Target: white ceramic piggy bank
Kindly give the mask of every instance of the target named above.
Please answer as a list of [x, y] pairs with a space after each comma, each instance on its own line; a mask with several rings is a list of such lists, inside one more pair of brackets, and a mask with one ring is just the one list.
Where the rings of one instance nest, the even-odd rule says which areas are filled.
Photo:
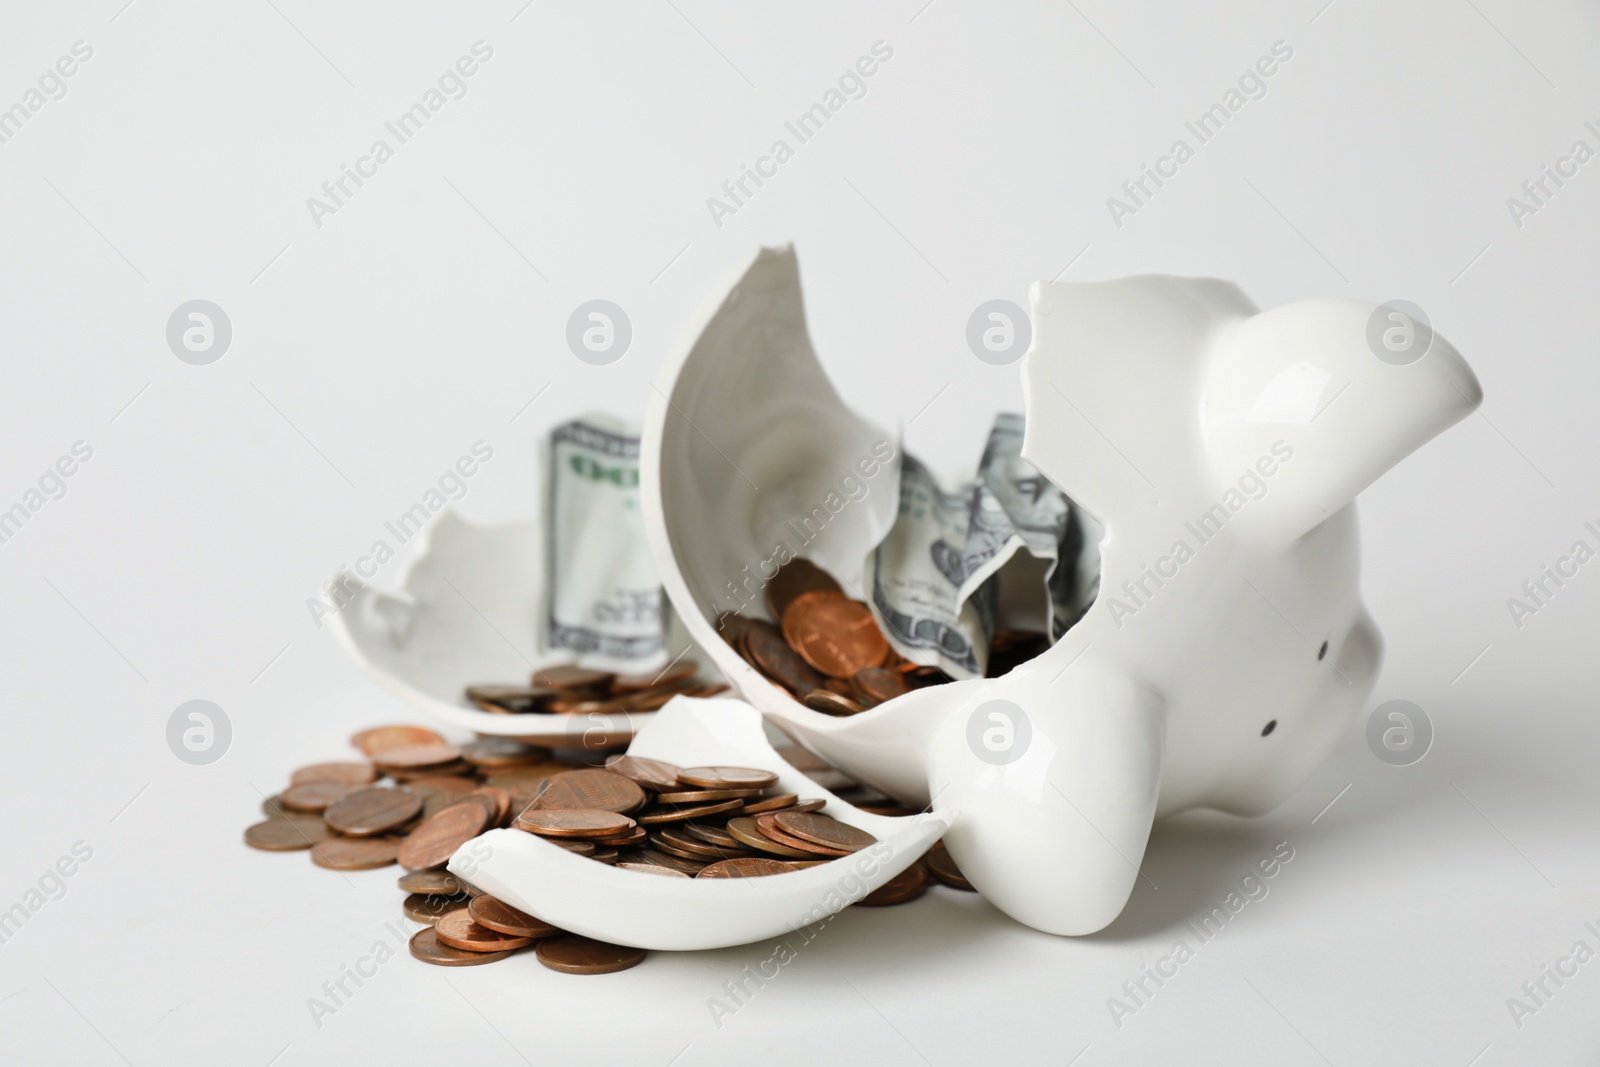
[[[1308, 300], [1260, 313], [1232, 283], [1154, 276], [1099, 283], [1032, 286], [1033, 343], [1023, 362], [1027, 459], [1103, 526], [1101, 592], [1086, 615], [1041, 656], [1001, 677], [928, 686], [846, 719], [812, 712], [747, 665], [716, 633], [715, 617], [748, 598], [747, 612], [765, 614], [755, 587], [771, 574], [776, 540], [853, 583], [866, 553], [889, 528], [897, 505], [895, 462], [866, 479], [861, 459], [897, 442], [844, 408], [817, 363], [807, 335], [793, 251], [764, 249], [726, 296], [706, 308], [663, 373], [643, 438], [646, 519], [668, 594], [694, 637], [748, 702], [849, 775], [950, 819], [945, 842], [968, 879], [996, 906], [1027, 925], [1058, 934], [1089, 934], [1114, 920], [1128, 899], [1154, 818], [1201, 806], [1246, 815], [1269, 811], [1306, 779], [1369, 697], [1381, 659], [1381, 638], [1359, 599], [1356, 494], [1403, 457], [1475, 409], [1481, 388], [1458, 352], [1434, 335], [1409, 362], [1379, 358], [1368, 339], [1374, 305], [1349, 299]], [[868, 487], [821, 523], [795, 523], [841, 484], [842, 471]]]

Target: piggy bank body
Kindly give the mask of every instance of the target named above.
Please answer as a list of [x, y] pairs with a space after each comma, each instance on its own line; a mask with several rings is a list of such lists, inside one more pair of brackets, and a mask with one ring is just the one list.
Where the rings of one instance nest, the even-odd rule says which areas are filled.
[[1442, 338], [1429, 334], [1421, 353], [1382, 359], [1369, 342], [1374, 305], [1335, 298], [1258, 311], [1233, 284], [1154, 276], [1087, 284], [1036, 284], [1032, 291], [1033, 344], [1021, 364], [1027, 421], [1023, 456], [1102, 526], [1100, 591], [1087, 613], [1044, 654], [1003, 676], [925, 687], [846, 719], [814, 713], [748, 666], [719, 636], [713, 622], [723, 610], [764, 613], [757, 589], [776, 552], [807, 556], [852, 583], [866, 554], [891, 524], [898, 496], [890, 480], [877, 485], [797, 546], [787, 543], [795, 518], [889, 437], [844, 407], [821, 371], [807, 337], [793, 252], [764, 250], [725, 296], [705, 308], [663, 376], [645, 431], [644, 499], [658, 563], [676, 610], [742, 696], [785, 731], [855, 778], [950, 817], [945, 843], [972, 883], [1003, 911], [1040, 930], [1075, 935], [1101, 929], [1123, 909], [1155, 818], [1200, 806], [1251, 816], [1278, 805], [1326, 755], [1371, 693], [1381, 659], [1381, 638], [1361, 602], [1355, 495], [1401, 458], [1474, 409], [1482, 394], [1468, 366]]

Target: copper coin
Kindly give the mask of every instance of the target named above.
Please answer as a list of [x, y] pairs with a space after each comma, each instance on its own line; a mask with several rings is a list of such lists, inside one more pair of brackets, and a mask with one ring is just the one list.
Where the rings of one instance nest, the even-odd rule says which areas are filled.
[[849, 678], [861, 669], [880, 666], [889, 652], [889, 646], [867, 605], [840, 595], [814, 591], [803, 594], [792, 603], [784, 617], [783, 634], [788, 644], [820, 673], [836, 678]]
[[893, 905], [906, 902], [921, 896], [926, 889], [930, 878], [920, 862], [912, 863], [907, 869], [896, 875], [883, 885], [856, 903], [860, 906], [872, 907]]
[[410, 870], [418, 870], [444, 865], [459, 847], [482, 832], [487, 822], [487, 812], [481, 804], [470, 802], [462, 802], [446, 808], [425, 820], [405, 838], [397, 857], [401, 865]]
[[595, 699], [577, 699], [575, 700], [557, 700], [552, 702], [548, 709], [551, 713], [562, 714], [586, 715], [593, 714], [611, 716], [624, 714], [625, 709], [615, 701]]
[[301, 785], [292, 786], [279, 795], [278, 802], [280, 808], [298, 812], [319, 812], [351, 790], [352, 786], [336, 782], [312, 782]]
[[590, 857], [594, 861], [610, 865], [614, 865], [620, 857], [619, 851], [615, 848], [597, 848]]
[[387, 771], [420, 771], [425, 769], [432, 773], [434, 768], [455, 763], [460, 759], [460, 751], [455, 746], [440, 742], [399, 746], [374, 753], [372, 759], [377, 765]]
[[330, 833], [321, 819], [296, 816], [270, 819], [248, 827], [244, 833], [245, 843], [251, 847], [269, 851], [291, 851], [310, 848], [328, 837]]
[[504, 959], [512, 955], [515, 950], [504, 950], [484, 952], [465, 951], [448, 946], [439, 941], [434, 926], [426, 926], [412, 937], [409, 944], [410, 953], [414, 958], [430, 964], [442, 966], [470, 966], [484, 964]]
[[756, 620], [741, 638], [739, 652], [764, 675], [797, 696], [823, 685], [823, 677], [789, 645], [780, 631], [770, 623]]
[[540, 962], [549, 968], [563, 973], [588, 975], [612, 973], [630, 968], [642, 962], [648, 953], [643, 949], [613, 945], [576, 935], [538, 941], [535, 950]]
[[684, 849], [679, 848], [667, 842], [659, 840], [652, 840], [651, 845], [652, 849], [658, 852], [702, 865], [710, 863], [727, 857], [720, 855], [707, 855]]
[[405, 917], [413, 921], [430, 925], [443, 915], [463, 907], [461, 896], [457, 895], [442, 896], [438, 895], [410, 894], [402, 903], [402, 909]]
[[744, 802], [736, 799], [727, 801], [675, 809], [659, 809], [637, 817], [637, 821], [642, 825], [656, 825], [700, 818], [712, 815], [741, 810]]
[[553, 690], [539, 686], [468, 686], [465, 691], [466, 699], [480, 710], [504, 714], [523, 714], [541, 712], [555, 695]]
[[828, 689], [815, 689], [803, 695], [802, 702], [809, 709], [831, 715], [843, 717], [853, 715], [865, 710], [864, 706], [849, 696], [841, 695]]
[[542, 838], [540, 839], [580, 855], [591, 856], [598, 850], [597, 846], [591, 841], [579, 839]]
[[590, 839], [598, 847], [630, 847], [641, 843], [646, 840], [647, 834], [645, 828], [641, 826], [636, 826], [623, 834], [599, 838]]
[[421, 812], [423, 807], [423, 798], [413, 793], [387, 787], [371, 787], [357, 789], [346, 794], [326, 808], [322, 816], [328, 827], [346, 836], [365, 837], [377, 835], [404, 825]]
[[686, 878], [690, 876], [681, 871], [650, 863], [630, 862], [619, 862], [615, 864], [616, 868], [651, 874]]
[[788, 858], [807, 859], [813, 858], [815, 854], [777, 842], [760, 831], [754, 818], [741, 816], [728, 820], [727, 827], [728, 833], [738, 841], [758, 851]]
[[819, 855], [835, 858], [850, 855], [848, 851], [818, 844], [789, 834], [773, 821], [773, 814], [765, 814], [754, 817], [758, 831], [775, 842], [788, 847], [799, 850], [813, 856]]
[[791, 766], [809, 775], [814, 772], [833, 770], [831, 766], [810, 750], [796, 744], [784, 744], [776, 747], [775, 751]]
[[659, 794], [656, 798], [657, 802], [663, 804], [696, 804], [731, 799], [750, 799], [759, 798], [764, 790], [757, 788], [726, 788], [685, 791]]
[[438, 917], [433, 926], [439, 941], [448, 946], [466, 951], [487, 952], [520, 948], [532, 942], [531, 938], [510, 935], [481, 926], [474, 921], [469, 912], [470, 905], [458, 907]]
[[394, 748], [427, 744], [443, 744], [445, 739], [434, 731], [423, 727], [404, 725], [378, 727], [361, 731], [351, 737], [350, 743], [369, 757], [379, 752]]
[[547, 788], [534, 800], [534, 805], [542, 809], [581, 808], [625, 813], [640, 809], [646, 801], [644, 790], [632, 780], [611, 771], [597, 768], [587, 768], [563, 772], [549, 779]]
[[718, 616], [715, 626], [718, 633], [729, 647], [737, 650], [739, 642], [758, 620], [733, 612], [724, 612]]
[[379, 777], [371, 764], [365, 762], [343, 761], [314, 764], [300, 768], [293, 772], [290, 779], [290, 785], [299, 785], [315, 782], [333, 782], [354, 786], [369, 785]]
[[787, 793], [746, 801], [742, 814], [749, 815], [768, 813], [792, 807], [798, 802], [797, 794]]
[[365, 838], [329, 837], [313, 847], [311, 857], [314, 864], [334, 870], [362, 870], [380, 868], [394, 863], [400, 850], [400, 839], [396, 837], [371, 837]]
[[692, 877], [707, 864], [704, 860], [692, 860], [676, 857], [652, 848], [646, 848], [638, 851], [636, 855], [630, 857], [630, 862], [652, 864], [666, 867]]
[[480, 926], [500, 933], [518, 937], [539, 938], [551, 936], [562, 933], [559, 929], [541, 920], [488, 895], [481, 895], [471, 900], [467, 908], [470, 918]]
[[416, 779], [441, 776], [465, 776], [473, 774], [475, 769], [464, 760], [459, 759], [450, 763], [411, 768], [388, 767], [382, 768], [388, 776], [397, 783], [407, 783]]
[[558, 690], [575, 690], [604, 688], [610, 685], [615, 675], [609, 672], [594, 670], [573, 666], [553, 666], [533, 671], [532, 685]]
[[554, 775], [570, 769], [566, 764], [551, 760], [530, 765], [496, 770], [486, 776], [483, 785], [510, 789], [515, 786], [540, 782]]
[[606, 770], [618, 774], [648, 789], [658, 792], [670, 792], [681, 788], [677, 776], [681, 768], [668, 762], [629, 755], [613, 755], [606, 760]]
[[910, 687], [905, 678], [900, 672], [884, 667], [868, 667], [858, 671], [851, 677], [851, 684], [859, 701], [870, 704], [884, 703], [910, 691]]
[[699, 664], [692, 661], [681, 661], [657, 671], [630, 675], [622, 674], [615, 676], [611, 683], [612, 692], [623, 693], [660, 688], [671, 688], [682, 684], [694, 678], [699, 670]]
[[464, 891], [462, 884], [454, 875], [444, 870], [427, 869], [407, 872], [398, 879], [398, 886], [402, 891], [412, 894], [446, 896], [459, 894]]
[[976, 892], [976, 889], [960, 870], [946, 848], [936, 846], [923, 856], [921, 861], [933, 878], [945, 885], [959, 890]]
[[633, 819], [611, 811], [594, 809], [545, 809], [535, 808], [521, 813], [514, 822], [514, 828], [545, 836], [590, 838], [615, 836], [631, 830], [635, 824]]
[[725, 683], [705, 683], [691, 686], [683, 690], [683, 695], [699, 698], [709, 698], [731, 691], [731, 687]]
[[821, 810], [826, 805], [826, 800], [814, 798], [798, 802], [787, 809], [796, 812], [813, 812]]
[[829, 848], [853, 852], [878, 841], [874, 835], [826, 815], [791, 811], [779, 811], [770, 817], [784, 833]]
[[855, 692], [849, 680], [838, 678], [825, 678], [823, 682], [823, 688], [827, 691], [839, 696], [855, 700]]
[[730, 849], [736, 849], [742, 847], [724, 828], [707, 823], [693, 822], [683, 824], [683, 830], [696, 838], [708, 843]]
[[676, 696], [684, 692], [686, 687], [675, 686], [636, 691], [619, 697], [613, 702], [620, 711], [651, 711], [659, 709]]
[[795, 558], [782, 565], [765, 587], [765, 598], [772, 619], [781, 625], [788, 606], [806, 592], [818, 591], [842, 594], [841, 586], [832, 576], [807, 559]]
[[483, 770], [496, 770], [518, 766], [532, 765], [548, 761], [550, 757], [550, 750], [503, 737], [484, 737], [460, 746], [461, 755], [470, 763]]
[[678, 775], [680, 782], [703, 789], [761, 789], [776, 783], [778, 777], [776, 773], [756, 768], [729, 766], [703, 766], [684, 769]]
[[760, 857], [742, 857], [724, 860], [708, 865], [695, 877], [702, 878], [735, 878], [754, 877], [793, 872], [799, 869], [793, 865], [782, 861]]
[[950, 682], [954, 680], [937, 667], [922, 665], [913, 665], [908, 669], [903, 671], [903, 675], [909, 685], [915, 688], [919, 688]]
[[688, 853], [689, 857], [717, 860], [745, 854], [748, 850], [738, 846], [731, 849], [709, 843], [683, 832], [677, 832], [670, 826], [657, 831], [650, 839], [655, 847], [677, 854]]
[[510, 792], [504, 789], [480, 787], [462, 797], [462, 801], [472, 801], [482, 803], [485, 807], [488, 818], [485, 828], [495, 828], [504, 824], [512, 802]]
[[275, 795], [264, 800], [261, 807], [262, 813], [271, 818], [281, 818], [298, 816], [293, 810], [281, 807], [279, 795]]

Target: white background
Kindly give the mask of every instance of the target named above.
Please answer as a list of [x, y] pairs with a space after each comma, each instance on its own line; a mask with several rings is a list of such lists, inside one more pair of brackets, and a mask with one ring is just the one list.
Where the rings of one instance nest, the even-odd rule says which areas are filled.
[[[1599, 162], [1591, 162], [1518, 228], [1505, 201], [1600, 122], [1599, 13], [1578, 2], [1027, 3], [582, 4], [552, 0], [436, 5], [101, 0], [92, 4], [6, 5], [0, 32], [0, 108], [14, 103], [79, 39], [94, 55], [0, 150], [0, 508], [11, 506], [80, 439], [94, 456], [0, 551], [5, 742], [0, 908], [10, 907], [78, 840], [94, 854], [0, 951], [0, 1058], [9, 1063], [668, 1063], [1419, 1064], [1594, 1063], [1600, 962], [1589, 962], [1519, 1027], [1506, 1002], [1600, 923], [1595, 704], [1600, 562], [1590, 564], [1519, 630], [1505, 602], [1600, 519], [1595, 428]], [[965, 318], [984, 299], [1025, 301], [1028, 282], [1168, 271], [1236, 279], [1262, 307], [1319, 294], [1416, 301], [1477, 370], [1486, 405], [1364, 493], [1365, 593], [1390, 650], [1373, 702], [1405, 697], [1427, 709], [1438, 738], [1421, 764], [1393, 769], [1367, 751], [1360, 724], [1294, 799], [1259, 821], [1192, 815], [1157, 828], [1129, 908], [1101, 935], [1060, 940], [1021, 928], [972, 896], [940, 888], [904, 908], [849, 911], [719, 1029], [706, 1002], [771, 946], [671, 955], [605, 979], [557, 976], [531, 957], [450, 972], [395, 958], [318, 1028], [305, 1003], [399, 919], [394, 869], [343, 876], [240, 844], [240, 832], [295, 765], [342, 755], [355, 728], [410, 716], [361, 677], [305, 608], [323, 578], [359, 555], [477, 439], [496, 449], [457, 507], [477, 522], [525, 515], [535, 507], [536, 441], [553, 422], [596, 408], [639, 419], [658, 365], [691, 314], [759, 244], [797, 244], [816, 348], [845, 398], [943, 471], [973, 464], [994, 411], [1020, 407], [1016, 369], [984, 366], [965, 349]], [[1105, 202], [1281, 39], [1294, 57], [1138, 214], [1114, 226]], [[1281, 840], [1296, 856], [1246, 910], [1119, 1028], [1106, 1003]], [[715, 226], [705, 203], [881, 39], [894, 56], [736, 215]], [[480, 39], [494, 56], [337, 214], [315, 225], [305, 204]], [[567, 314], [596, 296], [627, 308], [635, 339], [620, 363], [592, 368], [564, 347]], [[172, 309], [194, 297], [216, 301], [232, 319], [232, 347], [209, 367], [180, 363], [164, 340]], [[167, 717], [194, 697], [224, 706], [235, 734], [221, 762], [188, 767], [167, 751]]]

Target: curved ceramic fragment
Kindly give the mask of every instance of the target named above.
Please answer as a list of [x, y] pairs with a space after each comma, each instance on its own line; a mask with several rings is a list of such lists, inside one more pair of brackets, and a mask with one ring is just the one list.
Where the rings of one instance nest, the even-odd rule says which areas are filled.
[[671, 950], [720, 948], [785, 935], [822, 921], [879, 887], [919, 858], [947, 830], [950, 814], [943, 807], [915, 817], [885, 817], [862, 811], [839, 799], [785, 762], [766, 741], [759, 712], [742, 701], [675, 698], [633, 740], [628, 753], [686, 766], [717, 764], [763, 768], [780, 775], [774, 790], [827, 799], [826, 814], [876, 835], [878, 842], [849, 857], [795, 872], [755, 878], [695, 879], [662, 878], [618, 868], [582, 857], [518, 829], [493, 830], [462, 846], [449, 862], [449, 870], [491, 895], [566, 930], [616, 944]]

